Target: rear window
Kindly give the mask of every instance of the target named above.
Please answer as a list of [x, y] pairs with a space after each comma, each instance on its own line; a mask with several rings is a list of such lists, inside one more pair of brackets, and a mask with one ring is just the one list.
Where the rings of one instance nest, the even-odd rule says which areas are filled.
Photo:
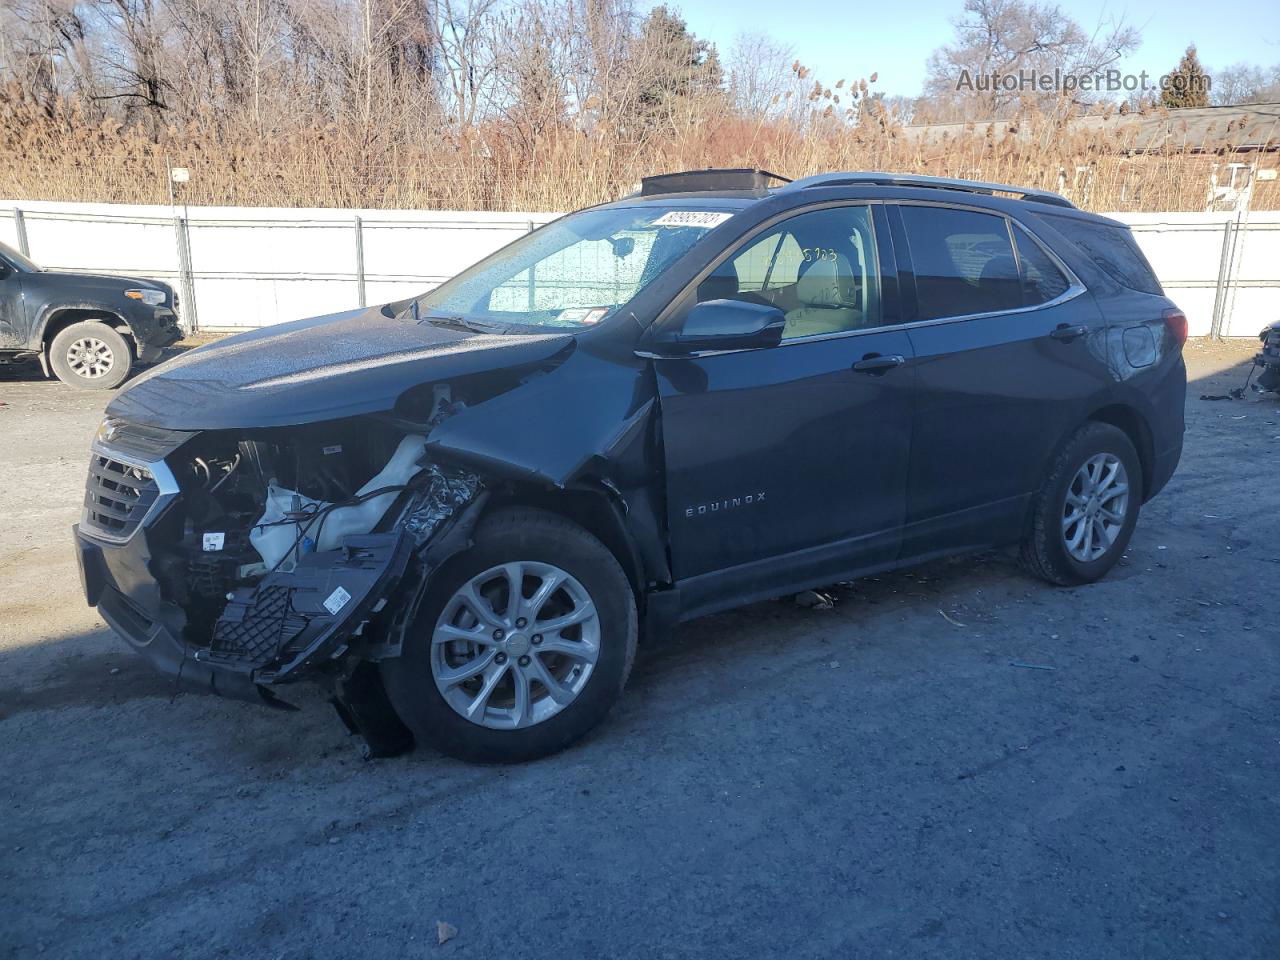
[[1074, 243], [1106, 274], [1121, 285], [1139, 292], [1162, 296], [1163, 291], [1152, 269], [1136, 243], [1130, 230], [1124, 227], [1066, 217], [1051, 216], [1050, 221], [1052, 226]]

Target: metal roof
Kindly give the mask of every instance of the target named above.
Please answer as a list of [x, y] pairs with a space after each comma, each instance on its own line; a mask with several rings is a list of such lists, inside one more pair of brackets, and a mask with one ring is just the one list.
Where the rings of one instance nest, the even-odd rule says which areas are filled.
[[1059, 194], [1046, 190], [970, 180], [911, 174], [866, 172], [820, 174], [796, 180], [779, 189], [785, 191], [814, 187], [846, 185], [917, 187], [953, 190], [991, 195], [1002, 193], [1016, 195], [1024, 199], [1065, 207], [1074, 207], [1070, 200]]
[[[1101, 136], [1116, 135], [1118, 151], [1149, 152], [1167, 148], [1182, 151], [1218, 150], [1225, 146], [1236, 151], [1280, 151], [1280, 102], [1256, 104], [1179, 109], [1153, 108], [1143, 112], [1075, 117], [1064, 122], [1066, 130], [1073, 133], [1095, 133]], [[1055, 128], [1043, 122], [1013, 119], [1005, 120], [909, 125], [901, 128], [900, 134], [906, 139], [925, 144], [940, 144], [965, 134], [998, 138], [1009, 136], [1023, 140], [1039, 139]]]

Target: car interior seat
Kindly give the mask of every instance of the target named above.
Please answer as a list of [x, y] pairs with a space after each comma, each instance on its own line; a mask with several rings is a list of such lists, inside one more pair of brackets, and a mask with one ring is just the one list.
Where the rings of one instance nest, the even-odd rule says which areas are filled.
[[856, 278], [860, 273], [846, 253], [836, 252], [833, 258], [825, 258], [803, 264], [795, 288], [795, 296], [800, 306], [787, 312], [783, 338], [795, 338], [854, 329], [863, 325], [865, 315], [859, 304], [859, 293]]
[[1022, 305], [1022, 291], [1016, 263], [1012, 255], [1000, 254], [990, 258], [984, 266], [979, 277], [977, 294], [974, 305], [975, 309], [984, 311], [1015, 309]]
[[698, 285], [696, 293], [696, 302], [703, 302], [712, 300], [737, 298], [740, 284], [735, 272], [731, 273], [726, 271], [722, 268], [703, 279]]

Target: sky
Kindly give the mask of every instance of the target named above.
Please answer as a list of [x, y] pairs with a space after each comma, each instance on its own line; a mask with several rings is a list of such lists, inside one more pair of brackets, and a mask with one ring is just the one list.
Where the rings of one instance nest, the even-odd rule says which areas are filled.
[[[694, 33], [715, 43], [725, 57], [739, 32], [764, 33], [779, 43], [793, 47], [795, 54], [825, 85], [879, 74], [875, 88], [889, 95], [915, 96], [921, 92], [928, 54], [952, 39], [951, 21], [963, 12], [963, 0], [915, 0], [911, 4], [864, 7], [846, 3], [761, 0], [672, 0], [667, 5], [679, 9]], [[1243, 62], [1264, 66], [1280, 63], [1280, 4], [1275, 0], [1237, 0], [1219, 7], [1197, 0], [1150, 0], [1120, 4], [1100, 0], [1077, 0], [1060, 4], [1090, 34], [1100, 24], [1121, 19], [1140, 30], [1143, 43], [1120, 67], [1128, 72], [1148, 71], [1153, 78], [1172, 71], [1188, 44], [1195, 43], [1201, 61], [1212, 77], [1212, 68]]]

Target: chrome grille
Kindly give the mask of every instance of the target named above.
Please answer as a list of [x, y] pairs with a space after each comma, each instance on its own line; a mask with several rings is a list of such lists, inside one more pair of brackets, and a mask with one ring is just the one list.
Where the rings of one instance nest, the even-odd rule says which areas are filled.
[[131, 536], [155, 503], [160, 491], [154, 475], [144, 467], [114, 459], [95, 451], [91, 457], [86, 493], [84, 523], [113, 539], [125, 539]]

